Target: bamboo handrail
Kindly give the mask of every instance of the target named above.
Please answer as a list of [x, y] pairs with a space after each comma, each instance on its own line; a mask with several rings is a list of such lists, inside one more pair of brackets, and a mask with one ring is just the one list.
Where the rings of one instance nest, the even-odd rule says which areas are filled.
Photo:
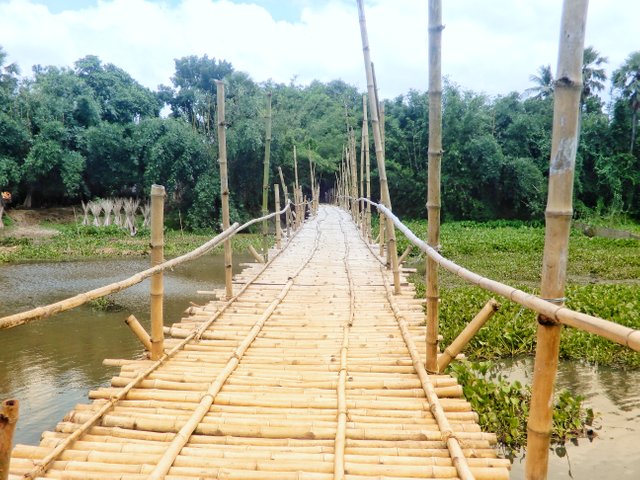
[[578, 312], [510, 286], [475, 273], [458, 265], [440, 254], [434, 249], [421, 240], [390, 211], [382, 205], [365, 199], [370, 204], [390, 217], [395, 225], [408, 239], [412, 243], [446, 270], [484, 289], [506, 298], [532, 310], [554, 321], [598, 335], [630, 348], [635, 351], [640, 351], [640, 330], [633, 329], [602, 318]]
[[262, 217], [251, 220], [241, 225], [236, 222], [228, 229], [222, 232], [212, 239], [190, 252], [140, 272], [123, 280], [79, 294], [51, 304], [0, 318], [0, 330], [15, 327], [37, 319], [45, 318], [61, 312], [75, 308], [88, 302], [123, 290], [139, 283], [157, 273], [194, 259], [198, 258], [217, 246], [228, 238], [258, 222], [267, 220], [288, 210], [292, 204], [288, 203], [281, 211], [272, 213]]

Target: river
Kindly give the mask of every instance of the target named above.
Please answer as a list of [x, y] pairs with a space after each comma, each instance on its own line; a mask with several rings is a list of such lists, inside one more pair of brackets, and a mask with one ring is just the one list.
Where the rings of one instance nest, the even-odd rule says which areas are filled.
[[[132, 312], [147, 328], [149, 314], [148, 281], [112, 296], [124, 310], [117, 312], [96, 311], [87, 306], [60, 314], [52, 318], [0, 332], [0, 399], [15, 398], [20, 400], [20, 418], [16, 432], [15, 442], [37, 445], [42, 431], [55, 429], [55, 425], [78, 403], [87, 403], [87, 390], [107, 385], [111, 377], [118, 373], [118, 369], [101, 365], [104, 358], [131, 358], [142, 354], [142, 347], [123, 321]], [[572, 360], [560, 363], [557, 385], [587, 397], [586, 403], [600, 415], [596, 423], [597, 437], [592, 441], [584, 439], [553, 452], [550, 458], [549, 479], [638, 479], [640, 475], [640, 372], [587, 365]], [[0, 316], [58, 300], [126, 277], [148, 266], [148, 261], [140, 258], [71, 262], [11, 264], [0, 266]], [[169, 325], [178, 320], [191, 301], [204, 303], [209, 297], [195, 294], [197, 290], [210, 290], [223, 287], [223, 259], [221, 255], [210, 255], [165, 274], [165, 323]], [[502, 362], [503, 371], [510, 378], [530, 383], [532, 363], [530, 358]], [[522, 459], [515, 459], [511, 477], [516, 480], [524, 479]], [[234, 272], [239, 271], [239, 263], [249, 261], [249, 257], [234, 255]]]

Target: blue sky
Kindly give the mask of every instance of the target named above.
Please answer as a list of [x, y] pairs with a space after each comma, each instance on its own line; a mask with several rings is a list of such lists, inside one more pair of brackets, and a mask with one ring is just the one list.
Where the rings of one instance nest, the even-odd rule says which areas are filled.
[[[365, 91], [366, 87], [355, 0], [0, 0], [0, 44], [8, 54], [10, 61], [18, 63], [23, 73], [28, 74], [34, 64], [68, 66], [85, 55], [92, 54], [123, 68], [144, 85], [154, 89], [160, 84], [169, 84], [176, 58], [191, 55], [205, 55], [230, 61], [236, 69], [246, 71], [258, 82], [266, 81], [307, 83], [315, 79], [326, 81], [342, 79]], [[524, 90], [530, 86], [529, 75], [535, 73], [540, 65], [549, 64], [555, 70], [561, 9], [561, 0], [448, 0], [443, 2], [443, 73], [463, 87], [495, 95]], [[413, 89], [424, 91], [427, 87], [427, 0], [365, 0], [372, 56], [375, 63], [382, 98], [391, 98]], [[617, 68], [632, 51], [640, 49], [638, 26], [640, 0], [618, 0], [614, 5], [608, 0], [590, 0], [586, 42], [609, 58], [609, 70]]]

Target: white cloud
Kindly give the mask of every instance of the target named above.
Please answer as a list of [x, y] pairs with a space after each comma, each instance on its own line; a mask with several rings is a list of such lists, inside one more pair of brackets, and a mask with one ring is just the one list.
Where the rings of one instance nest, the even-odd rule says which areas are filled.
[[[355, 2], [340, 0], [304, 1], [299, 20], [295, 22], [276, 21], [265, 8], [250, 4], [236, 4], [229, 0], [183, 0], [172, 4], [147, 0], [100, 0], [92, 7], [53, 14], [35, 0], [0, 1], [0, 43], [8, 53], [11, 61], [17, 61], [26, 74], [34, 64], [69, 66], [84, 55], [94, 54], [127, 70], [140, 82], [153, 89], [159, 84], [169, 84], [176, 58], [189, 55], [207, 55], [232, 62], [237, 69], [247, 71], [257, 82], [270, 79], [285, 83], [297, 76], [297, 82], [306, 83], [315, 78], [325, 81], [340, 78], [365, 90], [364, 71]], [[561, 3], [556, 0], [494, 0], [487, 2], [472, 0], [444, 1], [443, 72], [465, 87], [493, 94], [526, 89], [529, 85], [528, 77], [542, 64], [551, 64], [555, 70]], [[371, 49], [382, 97], [392, 97], [412, 89], [427, 89], [427, 0], [366, 0], [366, 10]], [[592, 0], [586, 40], [609, 58], [613, 69], [632, 51], [638, 48], [635, 22], [640, 16], [640, 2], [629, 0], [611, 6], [607, 0]]]

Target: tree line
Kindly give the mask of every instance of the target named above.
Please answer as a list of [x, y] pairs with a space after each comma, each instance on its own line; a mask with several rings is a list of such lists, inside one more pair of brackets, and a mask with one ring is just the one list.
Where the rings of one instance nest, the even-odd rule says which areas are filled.
[[[171, 85], [160, 85], [155, 92], [141, 85], [125, 71], [92, 55], [79, 59], [72, 67], [34, 66], [32, 76], [22, 77], [15, 64], [7, 64], [7, 55], [0, 46], [0, 189], [12, 192], [14, 204], [36, 206], [72, 204], [84, 200], [117, 196], [146, 197], [153, 182], [167, 187], [170, 221], [180, 218], [191, 228], [219, 226], [219, 187], [216, 134], [216, 80], [225, 79], [227, 94], [227, 136], [232, 218], [242, 220], [260, 210], [261, 172], [264, 150], [266, 93], [271, 91], [273, 106], [271, 183], [277, 182], [279, 166], [290, 185], [293, 179], [293, 145], [297, 146], [300, 179], [304, 189], [310, 189], [309, 166], [313, 161], [323, 193], [333, 186], [349, 128], [360, 129], [362, 92], [340, 80], [325, 83], [315, 81], [306, 86], [269, 82], [257, 83], [226, 60], [193, 56], [176, 59]], [[551, 137], [553, 81], [550, 67], [543, 67], [532, 78], [533, 88], [494, 97], [463, 89], [446, 80], [443, 95], [443, 133], [442, 194], [444, 219], [534, 219], [542, 217]], [[611, 100], [606, 106], [599, 95], [606, 87], [605, 58], [590, 46], [585, 51], [584, 83], [581, 105], [581, 131], [575, 188], [577, 213], [624, 213], [640, 219], [640, 154], [637, 144], [637, 118], [640, 107], [640, 52], [633, 52], [611, 77]], [[412, 91], [385, 102], [387, 172], [394, 209], [401, 215], [417, 217], [425, 214], [428, 102], [425, 92]], [[372, 164], [373, 186], [377, 182], [375, 160]]]

